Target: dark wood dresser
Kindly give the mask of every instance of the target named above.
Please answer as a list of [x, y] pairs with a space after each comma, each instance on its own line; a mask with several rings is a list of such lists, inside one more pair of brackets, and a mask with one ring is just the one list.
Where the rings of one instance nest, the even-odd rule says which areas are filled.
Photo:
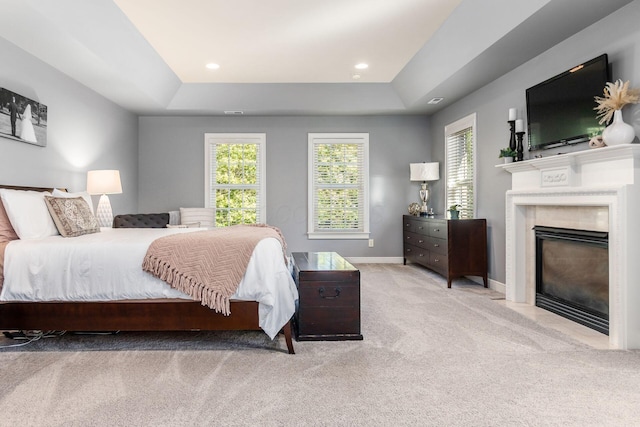
[[479, 276], [483, 278], [484, 287], [488, 287], [487, 246], [487, 232], [485, 219], [461, 219], [451, 220], [443, 218], [420, 217], [403, 215], [404, 265], [408, 261], [418, 263], [443, 275], [446, 279], [449, 289], [453, 279], [465, 276]]
[[319, 340], [362, 340], [360, 316], [360, 271], [335, 252], [292, 252], [294, 263], [294, 279], [299, 292], [299, 302], [294, 318], [294, 329], [296, 339], [300, 341]]

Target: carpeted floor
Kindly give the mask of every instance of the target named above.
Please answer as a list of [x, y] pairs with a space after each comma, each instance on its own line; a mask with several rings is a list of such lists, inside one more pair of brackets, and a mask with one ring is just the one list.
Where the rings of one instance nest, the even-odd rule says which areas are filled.
[[[442, 278], [418, 266], [373, 264], [360, 266], [362, 277], [362, 329], [364, 341], [338, 342], [294, 342], [297, 355], [287, 355], [283, 337], [272, 342], [263, 333], [136, 333], [100, 336], [72, 335], [43, 339], [23, 347], [0, 350], [0, 426], [190, 426], [201, 425], [250, 426], [390, 426], [394, 425], [454, 426], [640, 426], [640, 351], [595, 350], [549, 328], [545, 328], [493, 301], [500, 295], [470, 282], [456, 281], [450, 290]], [[0, 345], [16, 343], [0, 337]]]

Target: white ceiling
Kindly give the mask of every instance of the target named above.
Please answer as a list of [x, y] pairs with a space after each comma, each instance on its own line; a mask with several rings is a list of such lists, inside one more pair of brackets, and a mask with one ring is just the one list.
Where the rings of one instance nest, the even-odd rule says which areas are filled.
[[[361, 74], [360, 82], [390, 82], [435, 32], [461, 0], [321, 0], [311, 1], [289, 0], [114, 0], [124, 13], [183, 83], [324, 83], [353, 82], [354, 65], [365, 62], [371, 66]], [[215, 71], [208, 70], [204, 65], [211, 62], [219, 64], [220, 68]]]
[[[230, 110], [252, 115], [287, 114], [429, 114], [484, 85], [631, 1], [623, 0], [220, 0], [0, 0], [0, 36], [130, 111], [143, 115], [218, 115]], [[352, 79], [353, 66], [361, 61], [370, 64], [358, 80]], [[427, 103], [433, 96], [446, 98], [438, 106]], [[204, 68], [208, 61], [221, 65], [215, 72]]]

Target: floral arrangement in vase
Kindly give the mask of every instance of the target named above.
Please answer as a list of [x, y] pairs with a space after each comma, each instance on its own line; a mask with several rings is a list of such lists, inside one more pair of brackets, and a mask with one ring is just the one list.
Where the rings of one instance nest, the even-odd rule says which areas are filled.
[[603, 92], [603, 97], [596, 96], [595, 100], [598, 105], [593, 109], [597, 111], [597, 116], [600, 124], [607, 123], [613, 119], [612, 123], [603, 130], [602, 139], [606, 145], [615, 145], [631, 143], [635, 137], [635, 132], [632, 126], [624, 122], [622, 116], [621, 109], [628, 104], [637, 104], [640, 100], [640, 89], [629, 88], [629, 80], [623, 83], [621, 79], [614, 82], [607, 82]]

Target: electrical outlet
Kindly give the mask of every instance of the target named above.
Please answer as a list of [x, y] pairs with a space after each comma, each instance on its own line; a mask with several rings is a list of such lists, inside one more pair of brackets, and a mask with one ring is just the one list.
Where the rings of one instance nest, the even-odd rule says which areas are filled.
[[370, 248], [374, 247], [374, 239], [369, 239], [368, 244], [368, 245]]

